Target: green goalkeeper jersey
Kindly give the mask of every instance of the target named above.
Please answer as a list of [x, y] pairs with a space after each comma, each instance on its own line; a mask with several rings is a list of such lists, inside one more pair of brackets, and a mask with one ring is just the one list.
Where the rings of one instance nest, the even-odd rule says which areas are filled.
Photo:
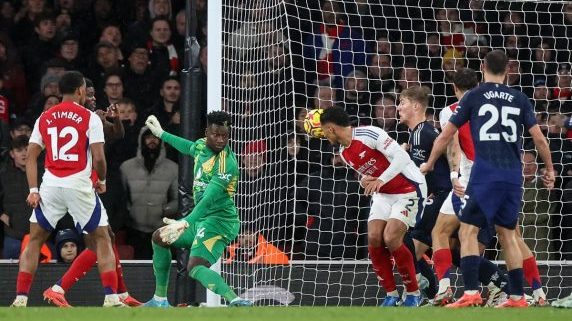
[[227, 221], [238, 221], [238, 216], [233, 197], [236, 191], [239, 174], [237, 159], [235, 154], [228, 145], [220, 152], [217, 154], [207, 147], [205, 137], [194, 142], [165, 132], [161, 136], [162, 140], [175, 148], [182, 153], [194, 157], [194, 172], [193, 195], [195, 203], [195, 207], [191, 213], [184, 219], [190, 222], [196, 222], [201, 221], [207, 218], [215, 218]]

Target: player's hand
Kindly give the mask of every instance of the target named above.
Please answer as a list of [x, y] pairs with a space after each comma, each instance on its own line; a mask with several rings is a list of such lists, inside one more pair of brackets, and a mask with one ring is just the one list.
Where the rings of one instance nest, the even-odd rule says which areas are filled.
[[430, 165], [427, 163], [422, 163], [419, 168], [422, 174], [425, 175], [429, 172], [433, 171], [434, 167], [434, 165]]
[[553, 189], [554, 187], [555, 179], [555, 175], [554, 170], [544, 170], [544, 172], [541, 177], [544, 185], [547, 189]]
[[459, 197], [459, 198], [463, 198], [465, 194], [465, 186], [461, 184], [458, 178], [452, 180], [453, 191], [455, 195]]
[[150, 115], [147, 119], [145, 123], [146, 125], [150, 130], [153, 134], [155, 136], [159, 138], [160, 138], [164, 130], [163, 130], [159, 121], [154, 115]]
[[379, 191], [379, 190], [385, 183], [384, 181], [377, 179], [375, 179], [375, 180], [367, 182], [365, 188], [365, 195], [372, 195], [377, 192]]
[[163, 222], [167, 225], [161, 228], [159, 233], [161, 240], [165, 243], [170, 245], [176, 241], [184, 232], [189, 226], [189, 223], [185, 220], [175, 220], [167, 218], [163, 218]]
[[99, 194], [104, 194], [106, 191], [106, 184], [104, 183], [102, 184], [99, 180], [95, 185], [95, 191]]
[[106, 112], [100, 109], [94, 110], [96, 111], [94, 112], [98, 115], [102, 122], [105, 122], [106, 120]]
[[27, 203], [30, 207], [35, 208], [39, 205], [40, 201], [40, 194], [36, 192], [32, 192], [34, 193], [29, 193], [29, 194], [26, 201], [27, 201]]
[[360, 181], [360, 185], [364, 188], [372, 181], [377, 180], [377, 178], [368, 175], [364, 175], [361, 179]]

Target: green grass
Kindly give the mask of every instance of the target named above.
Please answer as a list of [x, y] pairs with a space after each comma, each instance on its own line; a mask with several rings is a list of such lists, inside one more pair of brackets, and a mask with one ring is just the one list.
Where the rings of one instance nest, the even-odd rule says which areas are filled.
[[96, 320], [115, 321], [123, 320], [146, 321], [160, 321], [195, 320], [208, 321], [212, 320], [255, 321], [261, 320], [280, 321], [301, 321], [305, 320], [320, 321], [363, 321], [367, 320], [386, 321], [489, 321], [525, 321], [529, 320], [540, 321], [550, 321], [555, 320], [572, 321], [572, 309], [567, 310], [550, 308], [504, 309], [503, 310], [483, 308], [458, 309], [452, 310], [441, 308], [420, 308], [414, 309], [398, 308], [352, 307], [257, 307], [253, 308], [187, 308], [157, 309], [142, 308], [130, 309], [78, 308], [65, 309], [51, 308], [28, 308], [22, 309], [0, 308], [0, 321], [32, 321], [36, 320], [49, 321], [61, 321], [74, 320], [85, 321]]

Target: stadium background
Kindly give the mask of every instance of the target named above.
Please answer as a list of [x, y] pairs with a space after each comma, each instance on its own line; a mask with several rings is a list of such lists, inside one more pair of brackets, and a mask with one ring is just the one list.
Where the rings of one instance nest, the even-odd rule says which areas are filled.
[[[245, 231], [262, 236], [287, 255], [298, 270], [260, 264], [222, 266], [223, 273], [232, 276], [234, 286], [244, 292], [256, 281], [289, 287], [310, 296], [306, 304], [361, 304], [376, 297], [375, 280], [363, 264], [367, 258], [365, 231], [369, 200], [361, 195], [355, 176], [337, 164], [331, 145], [303, 135], [299, 121], [307, 109], [340, 105], [351, 113], [356, 124], [371, 124], [382, 127], [401, 143], [407, 141], [407, 131], [396, 123], [395, 100], [402, 89], [417, 85], [429, 86], [434, 96], [428, 117], [435, 120], [438, 111], [454, 100], [447, 72], [464, 65], [479, 70], [480, 58], [490, 49], [503, 47], [511, 58], [508, 83], [528, 94], [536, 108], [537, 117], [548, 138], [559, 178], [556, 190], [549, 193], [532, 183], [525, 186], [522, 224], [525, 240], [544, 262], [541, 268], [551, 298], [571, 293], [569, 261], [572, 254], [571, 166], [572, 158], [569, 117], [572, 112], [570, 62], [572, 27], [572, 5], [559, 1], [546, 2], [468, 1], [463, 3], [438, 1], [222, 1], [221, 42], [207, 46], [208, 20], [206, 0], [197, 2], [202, 78], [210, 84], [220, 75], [220, 101], [203, 85], [201, 112], [219, 107], [232, 113], [235, 121], [232, 144], [240, 158], [242, 177], [236, 198]], [[186, 1], [30, 0], [22, 4], [18, 1], [1, 1], [0, 64], [3, 162], [6, 169], [12, 166], [8, 153], [11, 134], [32, 123], [42, 109], [54, 103], [59, 93], [53, 86], [60, 72], [77, 68], [93, 80], [98, 109], [127, 97], [134, 102], [137, 116], [125, 116], [126, 137], [107, 144], [110, 189], [103, 198], [124, 259], [149, 259], [149, 253], [140, 247], [149, 233], [135, 228], [142, 212], [128, 211], [134, 206], [128, 190], [122, 188], [120, 164], [136, 155], [139, 129], [148, 114], [160, 114], [169, 131], [180, 131], [179, 96], [163, 87], [166, 76], [178, 77], [182, 66], [184, 31], [180, 13]], [[335, 24], [340, 56], [320, 56], [322, 20]], [[157, 13], [166, 14], [171, 35], [162, 30], [147, 34]], [[14, 281], [2, 273], [2, 304], [11, 294]], [[209, 63], [207, 48], [220, 48], [221, 60]], [[372, 286], [370, 292], [351, 289], [367, 278]], [[502, 259], [494, 243], [485, 254], [492, 259]], [[64, 264], [39, 269], [49, 278], [54, 269], [63, 270]], [[130, 266], [126, 270], [128, 286], [138, 288], [141, 279], [129, 279]], [[249, 261], [249, 251], [242, 251], [235, 261]], [[13, 271], [14, 263], [2, 263], [0, 270]], [[178, 162], [177, 154], [166, 150], [168, 159]], [[335, 273], [345, 269], [350, 277], [341, 278]], [[310, 262], [325, 261], [323, 270]], [[343, 301], [355, 296], [363, 301]]]

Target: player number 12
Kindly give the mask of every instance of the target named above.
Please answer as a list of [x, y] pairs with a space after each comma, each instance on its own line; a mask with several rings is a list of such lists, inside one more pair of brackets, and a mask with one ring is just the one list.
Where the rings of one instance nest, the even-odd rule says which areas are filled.
[[[78, 154], [74, 154], [68, 153], [70, 149], [76, 145], [78, 141], [79, 136], [77, 131], [74, 127], [66, 126], [58, 133], [56, 127], [51, 127], [47, 128], [47, 132], [50, 137], [51, 146], [52, 152], [52, 160], [73, 161], [78, 161]], [[68, 136], [72, 136], [69, 141], [59, 148], [58, 143], [60, 138], [64, 138]]]

